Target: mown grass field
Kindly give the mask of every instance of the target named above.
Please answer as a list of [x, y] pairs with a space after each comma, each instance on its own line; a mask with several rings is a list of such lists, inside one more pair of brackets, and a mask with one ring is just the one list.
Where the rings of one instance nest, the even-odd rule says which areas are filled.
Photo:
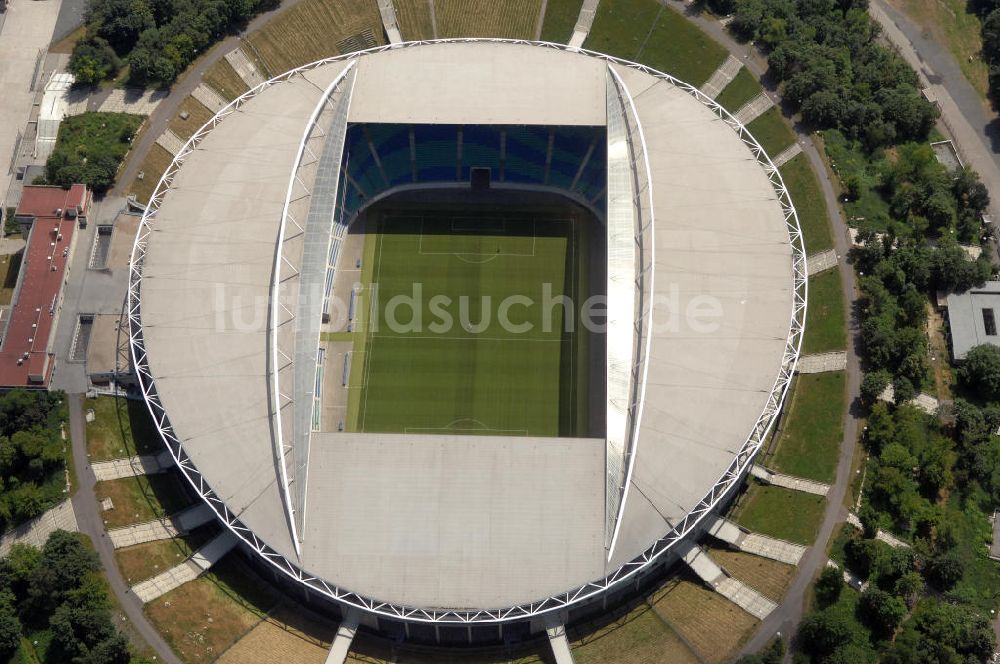
[[435, 0], [435, 14], [439, 38], [466, 37], [495, 37], [529, 39], [534, 39], [536, 25], [542, 5], [541, 0], [506, 0], [500, 3], [493, 0]]
[[792, 580], [796, 570], [794, 566], [752, 554], [720, 547], [709, 547], [709, 554], [716, 562], [734, 577], [771, 599], [780, 602]]
[[541, 37], [543, 41], [547, 41], [559, 43], [567, 43], [571, 37], [584, 0], [548, 0], [544, 20]]
[[165, 540], [144, 543], [115, 550], [115, 556], [118, 567], [128, 584], [135, 585], [141, 581], [155, 576], [179, 564], [218, 534], [219, 528], [213, 524], [195, 530], [187, 535]]
[[780, 111], [777, 107], [773, 107], [746, 125], [746, 127], [769, 156], [774, 157], [795, 142], [795, 135], [782, 116]]
[[753, 480], [732, 515], [733, 519], [749, 530], [799, 544], [811, 545], [815, 538], [825, 507], [825, 498], [807, 493], [761, 484]]
[[846, 315], [844, 298], [838, 270], [831, 269], [809, 278], [808, 289], [808, 305], [805, 332], [802, 348], [803, 354], [837, 351], [846, 349]]
[[[189, 138], [200, 128], [214, 116], [211, 110], [192, 96], [187, 96], [178, 107], [178, 113], [168, 122], [168, 128], [174, 132], [178, 137], [185, 140]], [[188, 116], [185, 120], [180, 115], [186, 111]]]
[[144, 611], [184, 664], [191, 664], [215, 661], [218, 656], [256, 625], [278, 603], [279, 593], [265, 582], [234, 552], [226, 556], [202, 576], [171, 591], [146, 605]]
[[631, 664], [658, 664], [662, 662], [681, 664], [696, 664], [699, 660], [654, 608], [646, 604], [641, 604], [626, 614], [595, 628], [587, 627], [584, 636], [573, 638], [571, 646], [575, 664], [604, 664], [608, 662], [627, 662]]
[[108, 396], [100, 396], [84, 400], [84, 410], [94, 410], [94, 421], [86, 423], [87, 449], [89, 460], [93, 462], [136, 455], [156, 454], [164, 449], [144, 402]]
[[204, 74], [203, 81], [210, 86], [224, 98], [230, 101], [247, 91], [249, 87], [226, 59], [222, 58], [209, 68]]
[[100, 513], [108, 529], [150, 521], [170, 515], [192, 504], [181, 483], [185, 481], [174, 471], [166, 473], [153, 475], [144, 475], [108, 481], [97, 482], [94, 489], [98, 502], [110, 497], [113, 503], [113, 509]]
[[642, 63], [676, 77], [695, 86], [703, 84], [726, 58], [725, 50], [689, 21], [676, 12], [652, 0], [604, 0], [599, 5], [592, 29], [585, 44], [587, 48]]
[[715, 101], [733, 114], [741, 107], [756, 96], [762, 91], [762, 87], [746, 67], [742, 67], [732, 81], [720, 92]]
[[397, 20], [403, 39], [409, 41], [434, 39], [433, 25], [430, 10], [429, 0], [393, 0]]
[[[585, 396], [587, 336], [575, 321], [571, 332], [564, 331], [563, 306], [552, 307], [548, 324], [541, 304], [546, 283], [553, 298], [566, 294], [576, 303], [586, 281], [578, 265], [587, 240], [581, 226], [555, 212], [550, 217], [543, 213], [471, 218], [445, 213], [385, 217], [366, 239], [365, 286], [357, 308], [359, 317], [371, 311], [372, 283], [377, 284], [376, 315], [355, 328], [363, 337], [363, 351], [356, 339], [351, 371], [351, 388], [348, 420], [354, 430], [374, 432], [453, 432], [504, 435], [576, 435], [588, 419], [580, 403]], [[511, 308], [508, 322], [531, 329], [516, 329], [499, 321], [501, 302], [515, 296], [531, 298], [536, 304]], [[418, 305], [393, 306], [395, 299], [413, 296], [419, 288]]]
[[806, 155], [800, 153], [784, 164], [779, 170], [796, 210], [802, 231], [804, 244], [807, 255], [815, 252], [833, 248], [833, 241], [824, 197], [815, 173], [808, 161]]
[[737, 650], [750, 636], [753, 628], [759, 624], [758, 620], [721, 595], [705, 587], [701, 581], [685, 574], [679, 578], [675, 577], [653, 595], [651, 602], [655, 609], [686, 641], [698, 654], [702, 661], [712, 664], [721, 664], [732, 661]]
[[141, 164], [140, 171], [143, 176], [141, 180], [137, 177], [132, 183], [129, 189], [129, 193], [134, 194], [139, 202], [144, 204], [148, 202], [161, 178], [166, 171], [173, 159], [173, 155], [158, 144], [153, 144], [150, 148]]
[[769, 463], [773, 468], [787, 474], [831, 484], [835, 478], [840, 447], [843, 436], [843, 415], [846, 405], [846, 372], [840, 371], [814, 374], [800, 374], [796, 379], [796, 383], [774, 454]]
[[337, 42], [364, 34], [374, 43], [359, 46], [384, 44], [383, 27], [376, 0], [303, 0], [280, 13], [259, 30], [250, 34], [245, 40], [251, 45], [246, 51], [250, 58], [263, 65], [262, 71], [274, 76], [300, 65], [341, 53]]

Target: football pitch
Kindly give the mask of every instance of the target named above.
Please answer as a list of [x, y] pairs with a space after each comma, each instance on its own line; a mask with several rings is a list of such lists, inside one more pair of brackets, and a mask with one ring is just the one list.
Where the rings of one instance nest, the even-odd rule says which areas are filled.
[[[590, 340], [576, 313], [590, 290], [580, 259], [587, 254], [588, 222], [557, 213], [467, 214], [443, 212], [386, 213], [368, 224], [360, 290], [357, 297], [347, 425], [349, 430], [371, 432], [554, 436], [586, 435]], [[558, 302], [563, 295], [573, 303], [568, 307]]]

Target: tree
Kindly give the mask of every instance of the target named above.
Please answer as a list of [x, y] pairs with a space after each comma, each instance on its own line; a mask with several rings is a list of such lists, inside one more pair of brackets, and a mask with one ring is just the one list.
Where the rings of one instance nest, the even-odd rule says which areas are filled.
[[843, 585], [842, 572], [838, 569], [827, 565], [823, 570], [816, 581], [814, 590], [819, 606], [823, 608], [835, 603], [839, 598]]
[[94, 30], [95, 34], [104, 39], [119, 53], [124, 53], [130, 50], [138, 40], [141, 33], [155, 25], [151, 8], [146, 0], [89, 0], [85, 12], [85, 20], [90, 30]]
[[988, 64], [992, 65], [1000, 63], [1000, 9], [993, 9], [986, 17], [983, 21], [982, 28], [982, 52], [983, 58]]
[[972, 392], [987, 400], [994, 401], [1000, 400], [1000, 347], [984, 344], [972, 348], [967, 354], [965, 360], [958, 370], [958, 378], [960, 383]]
[[2, 590], [0, 594], [0, 658], [10, 658], [19, 646], [22, 632], [21, 625], [15, 606], [16, 602], [15, 596], [8, 590]]
[[798, 643], [803, 651], [815, 657], [822, 658], [833, 654], [837, 649], [846, 644], [857, 641], [860, 637], [857, 628], [848, 616], [843, 615], [830, 609], [826, 609], [808, 615], [802, 620], [797, 636]]
[[122, 64], [114, 50], [106, 40], [95, 36], [90, 38], [79, 41], [74, 48], [69, 63], [69, 70], [74, 75], [76, 83], [86, 85], [95, 85], [102, 80], [112, 77]]
[[901, 623], [907, 612], [907, 606], [903, 599], [875, 587], [868, 587], [861, 596], [859, 607], [866, 622], [875, 632], [885, 638], [891, 636]]
[[937, 589], [941, 591], [950, 590], [962, 577], [964, 573], [964, 563], [954, 555], [947, 554], [932, 558], [926, 563], [925, 574], [928, 582]]

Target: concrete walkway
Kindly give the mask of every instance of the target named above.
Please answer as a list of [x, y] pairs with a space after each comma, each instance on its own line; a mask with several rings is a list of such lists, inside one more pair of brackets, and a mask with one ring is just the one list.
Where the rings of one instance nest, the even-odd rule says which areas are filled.
[[[850, 587], [859, 592], [863, 592], [869, 584], [846, 569], [842, 569], [842, 578]], [[834, 569], [841, 570], [841, 566], [831, 559], [827, 561], [827, 567], [830, 567]]]
[[205, 84], [201, 84], [190, 93], [193, 97], [207, 107], [211, 112], [216, 113], [224, 107], [228, 102], [217, 92], [212, 88]]
[[775, 167], [779, 168], [796, 156], [802, 152], [802, 145], [797, 141], [777, 155], [771, 158]]
[[185, 534], [196, 528], [209, 522], [215, 517], [211, 508], [205, 503], [201, 502], [181, 512], [163, 519], [123, 527], [107, 531], [115, 549], [149, 542], [168, 539]]
[[156, 109], [160, 102], [168, 96], [168, 92], [156, 90], [152, 91], [130, 89], [117, 89], [111, 91], [100, 105], [98, 111], [103, 112], [128, 113], [142, 115], [150, 115]]
[[168, 664], [181, 664], [180, 660], [174, 653], [157, 629], [153, 627], [143, 610], [143, 606], [131, 592], [117, 566], [114, 549], [109, 538], [105, 536], [105, 526], [94, 495], [95, 478], [88, 464], [86, 436], [81, 394], [69, 394], [67, 398], [69, 413], [69, 426], [72, 442], [72, 451], [76, 475], [77, 489], [71, 500], [80, 530], [90, 538], [99, 557], [105, 575], [123, 615], [130, 621], [134, 630], [156, 653], [158, 661]]
[[377, 0], [382, 21], [388, 40], [391, 44], [400, 43], [403, 41], [397, 20], [392, 0]]
[[839, 262], [839, 258], [835, 250], [830, 249], [807, 256], [807, 276], [813, 276], [822, 272], [835, 268]]
[[57, 530], [64, 530], [74, 532], [79, 530], [72, 502], [68, 499], [24, 524], [6, 532], [0, 538], [0, 558], [6, 557], [9, 553], [12, 546], [16, 544], [28, 544], [37, 548], [41, 548], [52, 533]]
[[829, 493], [830, 487], [829, 485], [811, 480], [778, 473], [762, 466], [756, 464], [751, 467], [750, 474], [765, 483], [789, 489], [821, 496], [825, 496]]
[[718, 515], [712, 515], [706, 518], [708, 533], [717, 539], [724, 542], [741, 551], [792, 565], [797, 565], [807, 547], [752, 532]]
[[[919, 409], [932, 416], [936, 416], [940, 407], [940, 403], [937, 398], [927, 394], [921, 393], [906, 403]], [[880, 400], [895, 404], [894, 386], [890, 384], [883, 391], [879, 396]]]
[[[879, 529], [875, 535], [875, 539], [886, 543], [895, 548], [911, 548], [910, 544], [898, 538], [889, 532]], [[864, 528], [860, 519], [855, 513], [851, 512], [847, 516], [846, 522], [860, 530]]]
[[846, 351], [837, 351], [835, 352], [821, 353], [806, 355], [800, 357], [796, 366], [796, 372], [803, 374], [807, 374], [840, 371], [847, 369], [847, 355]]
[[728, 84], [735, 78], [742, 66], [740, 60], [731, 53], [699, 90], [714, 100]]
[[748, 613], [761, 620], [771, 613], [777, 604], [740, 581], [728, 575], [708, 554], [691, 542], [685, 541], [675, 545], [684, 563], [704, 582], [711, 588], [734, 603]]
[[593, 23], [600, 0], [584, 0], [581, 10], [574, 28], [574, 32], [568, 44], [572, 48], [578, 48], [582, 47], [588, 35]]
[[176, 156], [180, 151], [185, 143], [185, 141], [179, 137], [172, 131], [168, 129], [161, 134], [156, 140], [156, 144], [168, 151], [172, 155]]
[[152, 578], [142, 582], [133, 587], [132, 591], [139, 600], [145, 604], [190, 581], [196, 579], [236, 546], [238, 539], [231, 531], [227, 530], [209, 542], [182, 563]]
[[141, 475], [158, 474], [166, 471], [174, 464], [168, 452], [163, 452], [155, 456], [138, 456], [115, 459], [91, 464], [92, 470], [98, 481], [106, 481]]
[[766, 92], [762, 92], [749, 101], [734, 114], [735, 118], [744, 125], [748, 124], [774, 106], [774, 102]]
[[231, 51], [224, 56], [226, 60], [233, 68], [237, 74], [249, 88], [253, 88], [267, 79], [257, 66], [246, 54], [241, 47]]

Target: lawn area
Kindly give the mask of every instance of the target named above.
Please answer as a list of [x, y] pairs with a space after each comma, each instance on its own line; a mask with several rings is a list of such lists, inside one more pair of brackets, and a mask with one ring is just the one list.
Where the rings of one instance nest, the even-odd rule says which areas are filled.
[[0, 256], [0, 305], [10, 304], [13, 297], [13, 292], [16, 285], [20, 267], [24, 253], [22, 249], [22, 251], [9, 255]]
[[98, 193], [102, 193], [113, 185], [120, 164], [130, 148], [131, 142], [142, 124], [145, 116], [123, 113], [87, 112], [78, 115], [69, 116], [60, 123], [55, 146], [46, 163], [46, 178], [49, 183], [67, 187], [74, 183], [82, 182], [88, 185]]
[[375, 0], [303, 0], [280, 13], [246, 38], [252, 47], [247, 51], [253, 58], [263, 60], [263, 71], [276, 75], [298, 66], [327, 57], [383, 44], [384, 40], [381, 17]]
[[840, 371], [812, 374], [798, 374], [790, 401], [787, 405], [774, 456], [769, 461], [770, 466], [783, 473], [831, 484], [835, 479], [840, 447], [843, 436], [843, 416], [846, 406], [846, 372]]
[[852, 177], [857, 177], [861, 184], [860, 194], [857, 200], [844, 202], [843, 207], [848, 217], [848, 223], [853, 227], [865, 222], [879, 230], [884, 230], [885, 224], [883, 220], [888, 218], [889, 206], [876, 189], [879, 183], [876, 166], [863, 151], [858, 144], [850, 141], [837, 130], [827, 130], [822, 133], [823, 145], [831, 166], [841, 183]]
[[794, 566], [751, 554], [720, 547], [709, 547], [709, 556], [735, 578], [775, 601], [780, 602], [792, 580], [796, 570]]
[[808, 304], [805, 330], [802, 348], [803, 354], [807, 354], [842, 350], [846, 348], [846, 329], [845, 306], [838, 269], [831, 269], [809, 278], [808, 289]]
[[541, 38], [545, 41], [560, 43], [567, 43], [571, 37], [584, 0], [548, 0], [544, 20]]
[[134, 194], [139, 202], [144, 204], [148, 202], [165, 171], [173, 160], [173, 156], [164, 148], [157, 144], [153, 144], [140, 166], [141, 180], [137, 177], [132, 183], [129, 189], [129, 193]]
[[588, 633], [582, 636], [570, 634], [573, 657], [576, 664], [605, 664], [611, 662], [634, 664], [659, 664], [663, 662], [682, 664], [696, 664], [699, 660], [657, 612], [648, 604], [641, 604], [628, 613], [596, 628], [590, 625], [584, 627]]
[[204, 575], [162, 596], [146, 605], [144, 609], [149, 618], [184, 663], [191, 664], [213, 661], [223, 652], [256, 625], [279, 601], [279, 593], [259, 576], [240, 558], [238, 553], [234, 552], [224, 557]]
[[[214, 115], [210, 109], [192, 96], [187, 96], [178, 107], [178, 113], [169, 121], [168, 128], [183, 140], [187, 140], [200, 128], [211, 119]], [[183, 112], [188, 112], [187, 120], [180, 117]]]
[[795, 135], [792, 130], [782, 116], [780, 110], [776, 107], [772, 107], [745, 126], [761, 145], [767, 154], [773, 158], [795, 142]]
[[654, 21], [664, 9], [654, 0], [602, 0], [599, 4], [592, 28], [584, 44], [586, 48], [633, 61], [637, 60], [641, 49], [653, 27]]
[[812, 545], [825, 508], [825, 498], [807, 493], [761, 484], [752, 480], [731, 518], [749, 530], [795, 543], [806, 545]]
[[779, 170], [796, 210], [803, 236], [804, 245], [807, 255], [820, 251], [833, 248], [833, 240], [824, 197], [818, 179], [805, 154], [800, 153], [784, 164]]
[[664, 8], [654, 26], [645, 45], [638, 54], [638, 61], [673, 76], [696, 87], [700, 86], [706, 82], [727, 57], [727, 53], [723, 47], [709, 37], [690, 21], [671, 8]]
[[674, 579], [651, 597], [653, 605], [661, 616], [693, 647], [704, 661], [715, 664], [732, 661], [737, 650], [750, 636], [759, 621], [719, 594], [706, 588], [701, 582], [685, 575]]
[[889, 0], [889, 4], [902, 11], [921, 27], [924, 33], [949, 50], [960, 67], [964, 76], [986, 101], [987, 100], [989, 68], [982, 58], [981, 22], [977, 16], [969, 11], [969, 3], [965, 0]]
[[439, 38], [476, 37], [496, 37], [526, 39], [534, 39], [535, 30], [542, 4], [541, 0], [506, 0], [499, 2], [492, 0], [435, 0], [435, 14]]
[[216, 662], [220, 664], [272, 664], [276, 662], [286, 662], [290, 664], [325, 664], [331, 641], [337, 631], [337, 622], [330, 620], [323, 620], [302, 607], [286, 601], [255, 626], [252, 630], [223, 653]]
[[678, 13], [652, 0], [604, 0], [599, 5], [593, 26], [585, 43], [586, 48], [642, 63], [676, 77], [695, 86], [702, 85], [725, 59], [726, 51], [693, 24]]
[[170, 515], [192, 504], [182, 484], [183, 480], [175, 470], [166, 473], [140, 476], [100, 482], [95, 485], [95, 492], [98, 502], [107, 497], [111, 497], [114, 508], [101, 514], [109, 529], [148, 521]]
[[430, 11], [429, 0], [393, 0], [398, 24], [404, 40], [425, 40], [434, 38], [434, 34]]
[[202, 80], [229, 102], [250, 89], [226, 58], [222, 58], [206, 71]]
[[746, 103], [762, 92], [762, 87], [746, 67], [741, 67], [735, 78], [720, 92], [715, 101], [733, 114]]
[[147, 409], [141, 401], [131, 400], [122, 397], [101, 396], [84, 400], [84, 410], [93, 410], [95, 415], [94, 421], [86, 424], [88, 458], [93, 462], [136, 455], [158, 454], [164, 448]]
[[219, 527], [213, 524], [196, 529], [187, 535], [165, 540], [144, 543], [115, 550], [115, 557], [119, 569], [128, 584], [132, 585], [161, 573], [181, 563], [219, 532]]
[[[586, 298], [577, 296], [588, 291], [586, 271], [579, 269], [580, 257], [587, 255], [587, 224], [572, 222], [577, 212], [555, 209], [526, 215], [519, 213], [491, 213], [478, 215], [476, 230], [462, 225], [463, 218], [444, 211], [385, 218], [367, 238], [363, 298], [378, 284], [379, 303], [390, 303], [421, 289], [420, 304], [400, 312], [391, 305], [379, 306], [375, 324], [357, 323], [356, 331], [364, 337], [363, 357], [358, 353], [361, 342], [357, 337], [351, 382], [348, 428], [355, 431], [388, 432], [422, 431], [580, 436], [586, 428], [588, 334], [576, 316], [574, 331], [564, 332], [564, 307], [552, 308], [550, 321], [543, 306], [522, 306], [510, 320], [531, 328], [515, 330], [493, 315], [490, 302], [501, 302], [512, 296], [527, 296], [536, 302], [544, 301], [544, 285], [550, 285], [552, 298], [566, 293], [574, 303]], [[440, 296], [459, 306], [428, 306]]]

